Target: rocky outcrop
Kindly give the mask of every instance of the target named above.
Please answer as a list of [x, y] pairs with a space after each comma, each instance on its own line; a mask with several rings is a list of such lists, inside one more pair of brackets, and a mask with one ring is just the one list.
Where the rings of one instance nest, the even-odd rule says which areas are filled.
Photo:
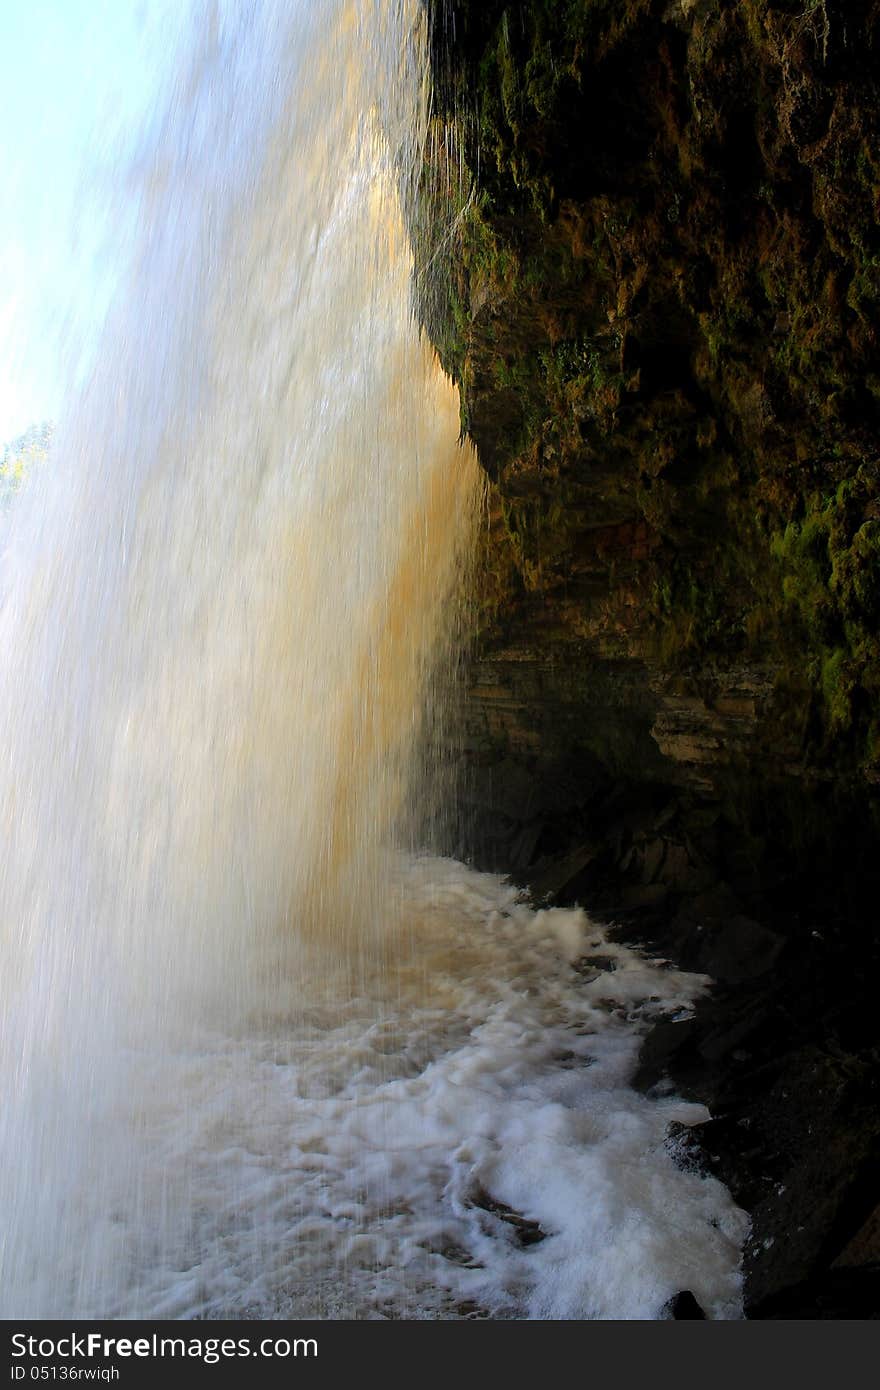
[[838, 1316], [846, 1298], [858, 1309], [855, 1236], [877, 1204], [869, 1173], [879, 1150], [873, 1075], [879, 1048], [863, 971], [875, 952], [871, 925], [880, 879], [877, 845], [880, 772], [880, 142], [880, 4], [824, 0], [432, 0], [437, 119], [426, 172], [421, 298], [428, 329], [461, 389], [463, 426], [476, 443], [490, 482], [478, 577], [475, 656], [459, 723], [465, 792], [458, 847], [561, 901], [580, 901], [719, 982], [714, 1001], [687, 1030], [657, 1031], [645, 1051], [644, 1085], [669, 1075], [714, 1106], [700, 1149], [755, 1217], [755, 1236], [747, 1257], [749, 1305], [763, 1316]]
[[880, 616], [880, 351], [876, 335], [880, 273], [877, 6], [812, 3], [622, 0], [477, 5], [458, 0], [436, 11], [441, 118], [452, 119], [467, 176], [454, 180], [434, 162], [433, 266], [443, 269], [426, 300], [431, 329], [462, 391], [463, 419], [492, 482], [482, 599], [481, 651], [489, 661], [533, 649], [545, 665], [590, 667], [639, 687], [654, 712], [654, 740], [671, 780], [722, 790], [731, 762], [784, 778], [827, 774], [871, 786], [880, 768], [878, 620]]

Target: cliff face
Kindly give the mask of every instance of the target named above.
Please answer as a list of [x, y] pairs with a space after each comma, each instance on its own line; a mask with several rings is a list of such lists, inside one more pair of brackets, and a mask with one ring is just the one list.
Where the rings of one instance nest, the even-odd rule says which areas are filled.
[[[654, 3], [650, 0], [535, 0], [526, 4], [455, 3], [440, 13], [434, 34], [443, 101], [476, 187], [445, 184], [447, 196], [462, 205], [457, 226], [436, 248], [444, 284], [430, 315], [436, 342], [462, 390], [463, 418], [492, 483], [482, 592], [480, 656], [470, 726], [490, 758], [504, 742], [539, 761], [598, 763], [612, 779], [650, 776], [703, 793], [751, 797], [756, 777], [793, 821], [789, 838], [806, 836], [796, 804], [803, 784], [859, 794], [880, 779], [880, 454], [880, 351], [876, 331], [880, 282], [877, 7], [821, 0]], [[750, 804], [738, 810], [760, 835], [761, 808]]]
[[[880, 722], [880, 142], [880, 4], [827, 0], [433, 0], [432, 15], [438, 132], [428, 173], [430, 277], [424, 298], [428, 326], [462, 393], [463, 426], [477, 444], [490, 484], [479, 588], [479, 639], [462, 722], [471, 796], [466, 845], [482, 862], [518, 873], [536, 888], [625, 915], [733, 992], [712, 1082], [691, 1057], [695, 1088], [737, 1109], [728, 1083], [737, 1051], [759, 1062], [763, 1045], [730, 1018], [786, 1011], [793, 1041], [789, 1072], [773, 1074], [780, 1089], [816, 1065], [826, 1081], [827, 1038], [861, 1066], [877, 1038], [845, 1030], [853, 1001], [816, 984], [874, 947], [863, 923], [876, 900]], [[754, 1300], [806, 1276], [865, 1214], [852, 1177], [877, 1156], [877, 1131], [831, 1077], [823, 1109], [842, 1149], [828, 1212], [796, 1256], [750, 1255]], [[785, 970], [821, 1019], [777, 992]], [[818, 1115], [805, 1100], [790, 1132], [805, 1135]], [[796, 1202], [816, 1180], [801, 1165]], [[782, 1113], [767, 1102], [767, 1136]]]

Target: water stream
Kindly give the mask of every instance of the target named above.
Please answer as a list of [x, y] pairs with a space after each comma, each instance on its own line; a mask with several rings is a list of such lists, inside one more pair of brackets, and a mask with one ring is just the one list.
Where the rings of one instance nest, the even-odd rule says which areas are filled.
[[[677, 1289], [690, 1287], [714, 1316], [737, 1316], [742, 1217], [719, 1184], [678, 1168], [662, 1141], [669, 1120], [696, 1121], [700, 1108], [628, 1090], [640, 1028], [659, 1013], [682, 1013], [706, 984], [607, 943], [581, 912], [536, 912], [502, 881], [410, 848], [411, 810], [435, 796], [419, 753], [426, 714], [440, 703], [480, 499], [476, 459], [459, 440], [458, 398], [415, 322], [407, 217], [427, 131], [428, 89], [420, 6], [413, 0], [323, 0], [319, 3], [231, 5], [214, 11], [137, 168], [138, 246], [91, 379], [59, 424], [51, 462], [20, 494], [4, 534], [0, 596], [0, 904], [0, 1315], [8, 1316], [653, 1317]], [[591, 981], [575, 963], [600, 948], [618, 967]]]

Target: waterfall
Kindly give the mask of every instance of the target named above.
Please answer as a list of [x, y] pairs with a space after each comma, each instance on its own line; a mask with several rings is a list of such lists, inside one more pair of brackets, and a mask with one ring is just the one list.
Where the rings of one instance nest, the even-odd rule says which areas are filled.
[[[438, 665], [449, 656], [479, 491], [474, 453], [459, 441], [458, 400], [415, 321], [407, 210], [415, 194], [428, 114], [424, 27], [418, 0], [324, 0], [218, 8], [136, 166], [138, 239], [91, 378], [60, 423], [51, 463], [17, 501], [3, 546], [0, 635], [2, 977], [0, 981], [0, 1311], [4, 1317], [287, 1315], [466, 1316], [469, 1299], [499, 1315], [649, 1316], [685, 1277], [722, 1316], [736, 1309], [739, 1218], [720, 1187], [677, 1170], [659, 1144], [668, 1118], [693, 1118], [699, 1108], [620, 1095], [637, 1043], [570, 969], [592, 927], [581, 913], [535, 913], [500, 881], [407, 851], [407, 813], [432, 791], [413, 777]], [[625, 1011], [683, 1008], [703, 984], [656, 969], [618, 947]], [[593, 1181], [591, 1260], [573, 1284], [565, 1263], [588, 1237], [581, 1219], [553, 1246], [570, 1192]], [[694, 1226], [683, 1273], [656, 1230], [672, 1192]], [[516, 1247], [500, 1206], [532, 1203], [549, 1257]], [[633, 1287], [607, 1278], [607, 1237], [621, 1201]], [[640, 1188], [633, 1175], [646, 1145], [664, 1176]], [[555, 1163], [545, 1215], [527, 1193]], [[634, 1193], [613, 1186], [610, 1169], [625, 1150]], [[636, 1276], [642, 1245], [662, 1252]]]

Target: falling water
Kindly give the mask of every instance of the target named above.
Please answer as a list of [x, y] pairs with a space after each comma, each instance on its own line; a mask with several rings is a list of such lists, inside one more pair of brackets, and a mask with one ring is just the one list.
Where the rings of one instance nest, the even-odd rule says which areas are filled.
[[414, 321], [406, 208], [413, 194], [428, 117], [421, 9], [415, 0], [322, 0], [321, 4], [233, 6], [206, 30], [139, 167], [139, 243], [132, 270], [106, 331], [97, 371], [59, 432], [52, 463], [18, 501], [4, 546], [0, 622], [2, 1009], [0, 1013], [0, 1312], [5, 1316], [468, 1316], [652, 1316], [677, 1287], [693, 1287], [719, 1316], [736, 1315], [740, 1217], [719, 1185], [677, 1169], [661, 1143], [669, 1119], [699, 1119], [699, 1107], [641, 1099], [626, 1089], [641, 1020], [687, 1007], [703, 985], [615, 946], [614, 984], [595, 989], [570, 964], [602, 936], [581, 913], [535, 913], [499, 880], [405, 850], [407, 809], [431, 790], [413, 782], [415, 754], [441, 656], [448, 658], [478, 492], [475, 459], [458, 441], [458, 400]]

